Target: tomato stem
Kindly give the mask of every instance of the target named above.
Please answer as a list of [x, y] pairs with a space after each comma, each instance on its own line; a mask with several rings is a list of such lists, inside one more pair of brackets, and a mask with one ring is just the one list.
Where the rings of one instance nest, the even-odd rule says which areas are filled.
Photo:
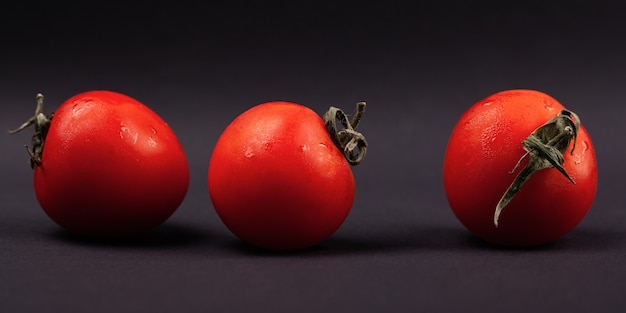
[[510, 202], [520, 189], [525, 182], [536, 172], [543, 169], [554, 167], [566, 177], [571, 183], [576, 183], [562, 166], [564, 162], [564, 154], [573, 138], [571, 154], [573, 154], [576, 144], [577, 135], [580, 125], [580, 120], [576, 114], [567, 110], [563, 110], [555, 117], [551, 119], [531, 133], [521, 144], [526, 152], [519, 160], [510, 173], [514, 173], [524, 159], [529, 156], [528, 163], [518, 174], [497, 204], [494, 215], [494, 225], [498, 228], [499, 218], [505, 206]]
[[[349, 120], [346, 114], [341, 110], [335, 107], [330, 107], [323, 118], [326, 128], [330, 135], [335, 145], [341, 150], [349, 164], [354, 165], [360, 164], [364, 158], [366, 153], [368, 144], [365, 138], [361, 133], [356, 131], [356, 129], [360, 121], [365, 110], [366, 102], [358, 102], [356, 105], [356, 110], [352, 120]], [[337, 119], [343, 127], [343, 129], [338, 129]]]
[[30, 159], [31, 168], [41, 165], [41, 159], [43, 151], [44, 142], [54, 113], [52, 113], [47, 116], [43, 113], [44, 96], [40, 92], [36, 96], [37, 104], [34, 116], [33, 116], [17, 128], [13, 130], [8, 130], [11, 135], [25, 129], [31, 125], [35, 126], [35, 132], [32, 137], [32, 151], [26, 144], [25, 146]]

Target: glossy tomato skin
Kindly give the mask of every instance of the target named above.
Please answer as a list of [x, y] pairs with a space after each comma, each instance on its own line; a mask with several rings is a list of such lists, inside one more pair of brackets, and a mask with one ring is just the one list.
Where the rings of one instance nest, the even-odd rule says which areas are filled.
[[76, 234], [98, 237], [116, 237], [138, 234], [160, 225], [178, 208], [186, 193], [189, 181], [188, 165], [183, 149], [175, 135], [166, 123], [155, 113], [137, 100], [122, 94], [110, 91], [97, 90], [77, 94], [63, 103], [55, 113], [46, 138], [40, 166], [35, 167], [34, 178], [35, 193], [43, 210], [59, 225]]
[[573, 140], [564, 156], [564, 168], [577, 184], [572, 183], [554, 167], [538, 171], [524, 184], [519, 192], [503, 210], [497, 228], [494, 224], [493, 218], [496, 205], [519, 171], [527, 162], [527, 158], [514, 173], [510, 173], [524, 153], [521, 143], [532, 132], [565, 109], [557, 100], [542, 92], [530, 90], [509, 90], [494, 94], [478, 102], [462, 115], [451, 134], [444, 161], [444, 186], [450, 206], [459, 221], [473, 233], [488, 242], [505, 246], [535, 246], [552, 242], [569, 232], [583, 219], [593, 203], [597, 185], [597, 171], [594, 147], [587, 131], [581, 124], [574, 151], [571, 155]]
[[291, 250], [302, 249], [316, 245], [332, 235], [344, 221], [352, 206], [355, 190], [355, 181], [350, 167], [342, 153], [336, 148], [328, 134], [320, 117], [313, 111], [302, 105], [286, 102], [270, 102], [255, 106], [238, 116], [224, 131], [214, 147], [208, 170], [208, 190], [216, 212], [229, 230], [244, 241], [261, 248], [275, 250]]

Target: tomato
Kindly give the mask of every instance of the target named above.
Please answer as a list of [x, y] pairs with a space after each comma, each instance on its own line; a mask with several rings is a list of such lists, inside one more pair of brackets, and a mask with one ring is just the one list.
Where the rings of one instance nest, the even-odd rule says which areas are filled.
[[171, 216], [181, 203], [187, 191], [189, 176], [187, 160], [181, 145], [172, 130], [155, 112], [133, 98], [111, 91], [96, 90], [78, 94], [65, 101], [49, 120], [42, 112], [43, 96], [39, 95], [37, 115], [19, 129], [35, 123], [36, 132], [31, 153], [31, 163], [34, 168], [34, 188], [37, 199], [43, 209], [52, 220], [69, 231], [81, 235], [99, 237], [116, 237], [138, 234], [158, 226]]
[[[308, 248], [321, 242], [333, 234], [345, 220], [352, 206], [355, 193], [355, 182], [350, 164], [335, 143], [344, 140], [334, 140], [326, 129], [324, 121], [313, 111], [305, 106], [288, 102], [268, 102], [249, 109], [232, 121], [223, 132], [214, 147], [208, 169], [208, 190], [214, 207], [220, 218], [230, 231], [245, 242], [261, 248], [273, 250], [292, 250]], [[335, 121], [333, 113], [329, 121]], [[360, 143], [365, 144], [364, 138]]]
[[578, 117], [553, 98], [542, 92], [530, 90], [507, 90], [492, 95], [478, 102], [463, 114], [453, 130], [447, 146], [443, 167], [444, 186], [449, 205], [460, 222], [474, 234], [490, 243], [506, 246], [535, 246], [555, 241], [573, 229], [586, 215], [594, 200], [597, 186], [597, 171], [594, 147], [587, 131], [580, 123]]

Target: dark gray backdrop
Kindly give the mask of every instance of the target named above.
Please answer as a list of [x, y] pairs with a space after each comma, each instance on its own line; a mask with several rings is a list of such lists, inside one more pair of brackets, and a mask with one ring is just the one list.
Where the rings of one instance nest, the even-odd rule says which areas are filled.
[[[470, 310], [488, 312], [617, 312], [625, 309], [626, 271], [626, 214], [622, 204], [625, 150], [623, 143], [626, 90], [626, 9], [620, 3], [572, 1], [418, 1], [408, 2], [230, 1], [226, 4], [178, 1], [165, 4], [108, 1], [97, 3], [25, 2], [1, 5], [0, 14], [0, 125], [6, 130], [16, 127], [33, 112], [35, 93], [44, 92], [49, 111], [71, 96], [90, 89], [109, 89], [125, 93], [147, 104], [168, 122], [184, 146], [190, 163], [191, 185], [185, 201], [171, 219], [148, 235], [122, 242], [95, 242], [70, 236], [52, 223], [38, 206], [32, 190], [32, 175], [22, 145], [29, 142], [29, 133], [1, 136], [0, 312], [75, 311], [229, 312], [242, 311], [303, 312], [446, 312]], [[441, 166], [449, 133], [463, 111], [480, 99], [499, 90], [531, 87], [548, 93], [579, 114], [594, 140], [599, 166], [599, 187], [595, 204], [583, 222], [562, 240], [537, 250], [493, 249], [471, 236], [455, 218], [448, 207], [442, 185]], [[213, 210], [206, 189], [206, 170], [212, 147], [223, 128], [237, 115], [253, 105], [272, 100], [286, 100], [308, 105], [320, 114], [331, 104], [351, 111], [357, 101], [366, 100], [369, 106], [360, 126], [371, 146], [364, 164], [354, 168], [358, 189], [353, 210], [340, 230], [318, 248], [288, 255], [259, 252], [242, 244], [226, 230]]]

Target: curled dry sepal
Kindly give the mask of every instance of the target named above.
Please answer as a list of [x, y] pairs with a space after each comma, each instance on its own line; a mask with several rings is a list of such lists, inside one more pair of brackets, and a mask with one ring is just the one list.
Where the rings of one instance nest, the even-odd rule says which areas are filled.
[[[359, 132], [356, 129], [365, 110], [366, 102], [358, 102], [356, 106], [356, 111], [351, 121], [349, 120], [346, 114], [341, 110], [335, 107], [331, 107], [325, 114], [323, 118], [326, 128], [329, 133], [331, 138], [336, 146], [341, 150], [349, 164], [354, 165], [361, 163], [365, 156], [368, 144], [364, 136]], [[338, 127], [337, 120], [343, 128]]]
[[526, 152], [517, 163], [511, 172], [512, 174], [517, 169], [525, 158], [529, 157], [528, 163], [518, 174], [497, 204], [494, 215], [494, 226], [498, 226], [499, 217], [505, 207], [517, 193], [525, 182], [536, 172], [543, 169], [554, 167], [560, 172], [570, 181], [575, 185], [574, 181], [563, 167], [564, 159], [564, 155], [572, 139], [574, 140], [572, 146], [571, 153], [573, 154], [576, 144], [577, 135], [580, 125], [580, 120], [576, 114], [568, 110], [562, 110], [557, 116], [551, 119], [531, 133], [521, 144]]

